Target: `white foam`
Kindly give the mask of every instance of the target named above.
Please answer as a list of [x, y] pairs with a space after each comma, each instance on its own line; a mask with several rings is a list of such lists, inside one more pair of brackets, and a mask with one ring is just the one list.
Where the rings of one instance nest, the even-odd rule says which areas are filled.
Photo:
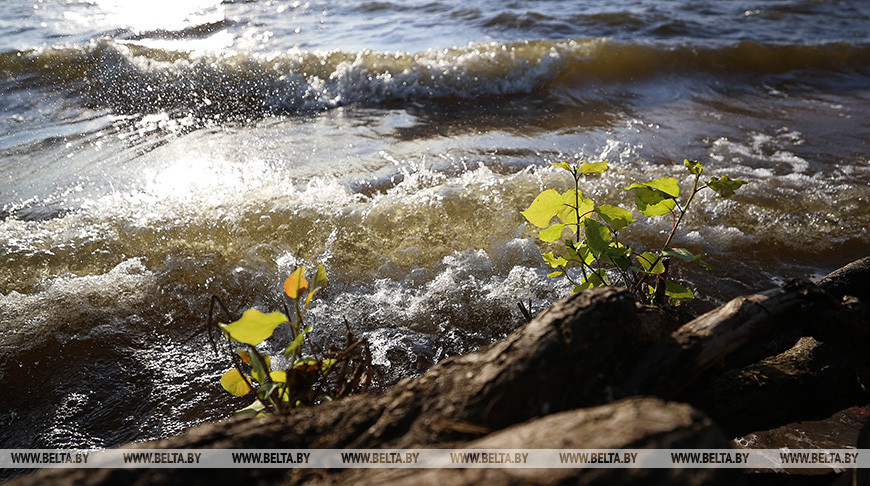
[[[360, 102], [379, 102], [454, 97], [471, 99], [483, 96], [497, 96], [527, 93], [557, 77], [566, 60], [587, 50], [589, 41], [533, 42], [511, 44], [473, 43], [465, 47], [417, 52], [332, 51], [292, 49], [284, 52], [254, 53], [218, 49], [183, 52], [166, 51], [137, 42], [121, 43], [103, 40], [78, 48], [47, 48], [34, 51], [27, 56], [61, 55], [80, 60], [87, 65], [95, 60], [103, 80], [116, 84], [115, 89], [100, 93], [101, 101], [158, 105], [167, 111], [185, 107], [207, 109], [214, 104], [236, 104], [243, 99], [254, 100], [261, 109], [320, 110]], [[115, 99], [110, 92], [124, 93]]]
[[[790, 130], [786, 127], [782, 127], [773, 134], [754, 132], [748, 134], [749, 139], [746, 143], [742, 143], [721, 137], [712, 142], [710, 155], [715, 161], [738, 165], [748, 164], [755, 167], [755, 170], [769, 170], [783, 164], [790, 164], [793, 173], [806, 173], [811, 166], [807, 160], [793, 153], [788, 149], [805, 144], [805, 140], [800, 132]], [[767, 167], [758, 168], [759, 164]]]
[[[143, 306], [157, 290], [157, 279], [155, 274], [147, 269], [141, 258], [131, 258], [120, 263], [105, 274], [99, 275], [76, 276], [71, 274], [59, 275], [43, 281], [39, 292], [24, 294], [12, 291], [5, 295], [0, 294], [0, 312], [4, 317], [0, 322], [3, 338], [0, 347], [4, 352], [32, 346], [47, 339], [91, 332], [99, 322], [112, 321], [112, 316], [127, 316], [136, 308]], [[123, 328], [116, 328], [113, 332], [123, 332]]]

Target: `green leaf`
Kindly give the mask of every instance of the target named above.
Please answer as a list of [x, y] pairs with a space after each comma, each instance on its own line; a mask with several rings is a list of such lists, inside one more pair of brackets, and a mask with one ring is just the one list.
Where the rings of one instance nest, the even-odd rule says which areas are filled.
[[608, 205], [603, 205], [594, 209], [602, 218], [614, 231], [618, 231], [635, 221], [630, 211], [624, 209], [619, 207]]
[[666, 290], [665, 292], [668, 297], [674, 300], [681, 301], [686, 301], [690, 300], [694, 298], [694, 294], [691, 290], [687, 288], [670, 281], [666, 281]]
[[266, 377], [271, 369], [271, 357], [269, 356], [262, 357], [258, 352], [251, 355], [251, 361], [252, 373], [255, 380], [260, 383], [266, 383], [267, 381]]
[[656, 254], [649, 252], [645, 252], [638, 257], [637, 259], [648, 274], [653, 274], [655, 275], [664, 273], [665, 269], [663, 262]]
[[612, 246], [611, 251], [606, 257], [606, 261], [614, 265], [620, 269], [624, 270], [628, 269], [631, 265], [631, 259], [627, 255], [620, 251], [612, 251], [615, 250]]
[[315, 291], [327, 285], [328, 281], [326, 272], [324, 267], [322, 264], [318, 264], [313, 286], [312, 287], [312, 291]]
[[593, 220], [587, 220], [585, 224], [585, 241], [589, 248], [595, 258], [600, 258], [603, 254], [607, 253], [610, 246], [611, 236], [610, 230], [603, 224]]
[[702, 172], [704, 167], [699, 161], [694, 160], [684, 159], [684, 164], [688, 169], [690, 173], [700, 176]]
[[588, 265], [595, 261], [595, 258], [585, 241], [581, 242], [575, 249], [574, 243], [567, 239], [565, 242], [569, 258], [573, 261], [580, 263], [584, 263]]
[[290, 344], [285, 348], [284, 355], [285, 357], [289, 358], [296, 349], [301, 346], [307, 333], [311, 331], [312, 327], [311, 325], [307, 325], [301, 332], [299, 332]]
[[599, 277], [597, 273], [591, 272], [593, 273], [589, 273], [582, 283], [574, 286], [572, 293], [577, 293], [581, 291], [606, 285], [606, 283]]
[[660, 191], [675, 199], [675, 198], [679, 197], [679, 187], [677, 179], [670, 177], [664, 177], [648, 182], [644, 184]]
[[559, 239], [566, 225], [564, 224], [553, 224], [550, 228], [540, 231], [538, 237], [543, 241], [548, 242], [552, 242]]
[[547, 264], [552, 268], [559, 268], [564, 266], [569, 262], [565, 258], [557, 256], [552, 252], [544, 253], [543, 252], [542, 257]]
[[676, 179], [668, 177], [665, 177], [644, 183], [635, 183], [627, 187], [628, 190], [634, 190], [635, 194], [635, 202], [638, 209], [645, 215], [649, 217], [664, 215], [670, 213], [676, 205], [676, 199], [679, 195], [679, 187]]
[[257, 397], [263, 400], [267, 400], [273, 391], [279, 388], [281, 386], [273, 382], [268, 384], [264, 385], [257, 389]]
[[521, 213], [529, 222], [538, 227], [543, 229], [548, 227], [551, 219], [563, 208], [563, 198], [555, 189], [549, 189], [544, 191], [536, 197], [528, 208]]
[[646, 216], [651, 217], [659, 216], [668, 214], [676, 207], [676, 200], [671, 198], [662, 197], [662, 193], [653, 189], [635, 184], [634, 191], [635, 189], [635, 200], [636, 206], [640, 212]]
[[563, 275], [564, 272], [562, 271], [554, 271], [547, 275], [549, 277], [557, 277]]
[[242, 409], [235, 411], [233, 415], [240, 416], [255, 416], [265, 409], [265, 405], [259, 400], [255, 400], [252, 404]]
[[238, 370], [234, 368], [223, 374], [220, 381], [223, 388], [234, 396], [243, 396], [250, 392], [251, 388]]
[[608, 166], [607, 160], [602, 162], [592, 163], [585, 162], [580, 165], [579, 172], [581, 174], [587, 174], [602, 173], [607, 170]]
[[735, 191], [747, 182], [743, 180], [732, 180], [726, 176], [720, 178], [712, 177], [706, 185], [711, 188], [722, 198], [729, 198], [735, 194]]
[[291, 299], [298, 299], [308, 288], [308, 283], [304, 276], [305, 268], [304, 266], [300, 266], [285, 280], [284, 287], [285, 292]]
[[710, 270], [712, 267], [701, 259], [701, 255], [695, 255], [685, 248], [668, 248], [661, 253], [665, 256], [674, 257], [684, 262], [689, 263], [697, 262], [706, 269]]
[[219, 324], [222, 330], [233, 340], [255, 346], [271, 336], [277, 326], [288, 320], [286, 316], [278, 311], [271, 314], [265, 314], [256, 309], [249, 309], [243, 313], [241, 319], [230, 324]]

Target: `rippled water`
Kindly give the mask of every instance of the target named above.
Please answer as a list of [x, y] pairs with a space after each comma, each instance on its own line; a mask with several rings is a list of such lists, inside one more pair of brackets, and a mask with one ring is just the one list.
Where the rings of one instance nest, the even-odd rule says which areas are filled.
[[[522, 322], [515, 302], [532, 300], [536, 312], [570, 291], [562, 282], [547, 278], [534, 235], [519, 213], [543, 187], [566, 187], [568, 182], [549, 162], [578, 157], [610, 160], [611, 171], [583, 187], [595, 200], [629, 204], [628, 181], [681, 174], [683, 157], [701, 159], [712, 173], [750, 181], [731, 202], [704, 194], [676, 243], [706, 255], [714, 270], [682, 268], [678, 276], [701, 296], [695, 310], [796, 277], [815, 277], [868, 253], [870, 210], [870, 5], [859, 1], [696, 2], [692, 1], [365, 2], [44, 0], [0, 2], [0, 381], [0, 416], [12, 426], [0, 434], [1, 448], [105, 446], [169, 435], [244, 405], [221, 390], [217, 378], [229, 365], [227, 358], [212, 355], [201, 332], [211, 294], [221, 295], [234, 309], [278, 307], [282, 278], [297, 265], [324, 262], [332, 283], [314, 312], [318, 341], [341, 340], [345, 320], [371, 340], [382, 383], [423, 371], [437, 360], [495, 340]], [[628, 236], [637, 245], [652, 245], [670, 228], [666, 221], [641, 220]]]

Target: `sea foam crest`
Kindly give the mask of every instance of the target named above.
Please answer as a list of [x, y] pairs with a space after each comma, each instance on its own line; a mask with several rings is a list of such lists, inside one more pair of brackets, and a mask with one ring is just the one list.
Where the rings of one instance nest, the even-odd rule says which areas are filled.
[[203, 51], [184, 52], [150, 48], [133, 41], [121, 42], [102, 40], [83, 46], [50, 47], [26, 52], [0, 54], [0, 69], [21, 75], [21, 89], [35, 86], [33, 74], [41, 78], [39, 83], [60, 84], [69, 89], [83, 91], [95, 102], [128, 111], [175, 109], [245, 113], [296, 110], [321, 110], [353, 103], [375, 103], [452, 97], [471, 98], [528, 93], [556, 77], [565, 61], [568, 43], [541, 42], [472, 44], [467, 47], [419, 52], [343, 51], [314, 51], [294, 49], [279, 53], [261, 54]]
[[99, 40], [84, 46], [49, 47], [30, 51], [0, 53], [0, 69], [13, 75], [20, 89], [56, 84], [87, 96], [91, 102], [134, 113], [168, 110], [238, 116], [327, 109], [354, 103], [384, 103], [447, 98], [471, 99], [529, 93], [553, 85], [577, 86], [587, 83], [633, 81], [652, 76], [696, 74], [733, 75], [781, 74], [794, 71], [865, 72], [870, 58], [870, 47], [843, 43], [812, 45], [771, 45], [749, 42], [719, 45], [695, 45], [676, 43], [638, 43], [601, 38], [557, 41], [540, 40], [511, 43], [480, 43], [454, 48], [419, 52], [290, 50], [270, 53], [245, 53], [230, 51], [183, 51], [153, 48], [136, 41]]

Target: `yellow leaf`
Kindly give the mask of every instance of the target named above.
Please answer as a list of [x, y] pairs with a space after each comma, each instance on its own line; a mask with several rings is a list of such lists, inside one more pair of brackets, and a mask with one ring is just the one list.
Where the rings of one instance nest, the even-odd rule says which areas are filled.
[[567, 162], [563, 161], [561, 162], [551, 162], [552, 165], [556, 167], [562, 168], [570, 172], [571, 171], [571, 167]]
[[315, 294], [328, 283], [325, 269], [323, 265], [319, 264], [316, 271], [313, 284], [309, 287], [309, 291], [306, 297], [305, 306], [306, 310], [310, 304]]
[[596, 163], [583, 162], [580, 167], [579, 172], [582, 174], [586, 174], [601, 173], [608, 169], [607, 161], [603, 161]]
[[244, 396], [252, 390], [241, 374], [238, 369], [232, 369], [224, 373], [221, 379], [221, 383], [222, 387], [234, 396]]
[[249, 344], [255, 346], [271, 336], [277, 326], [288, 320], [286, 316], [278, 311], [271, 314], [265, 314], [256, 309], [249, 309], [243, 313], [241, 319], [230, 324], [219, 324], [223, 331], [228, 334], [230, 338], [238, 342]]
[[249, 354], [245, 351], [243, 350], [237, 349], [237, 353], [238, 353], [243, 362], [249, 365], [251, 364], [251, 358]]
[[280, 383], [286, 383], [287, 379], [286, 373], [285, 371], [277, 370], [278, 371], [273, 371], [270, 373], [270, 377], [273, 382]]
[[297, 269], [285, 280], [284, 289], [286, 294], [293, 299], [298, 299], [302, 293], [308, 289], [308, 283], [304, 276], [305, 267], [303, 266]]
[[550, 228], [543, 230], [539, 231], [539, 238], [543, 241], [548, 242], [552, 242], [560, 238], [563, 231], [566, 225], [564, 224], [553, 224]]
[[320, 288], [324, 286], [328, 283], [326, 272], [324, 266], [321, 264], [319, 264], [316, 272], [314, 286], [315, 290]]
[[521, 213], [529, 222], [538, 227], [544, 229], [548, 227], [550, 221], [564, 206], [562, 195], [553, 189], [548, 189], [538, 195], [527, 209]]

